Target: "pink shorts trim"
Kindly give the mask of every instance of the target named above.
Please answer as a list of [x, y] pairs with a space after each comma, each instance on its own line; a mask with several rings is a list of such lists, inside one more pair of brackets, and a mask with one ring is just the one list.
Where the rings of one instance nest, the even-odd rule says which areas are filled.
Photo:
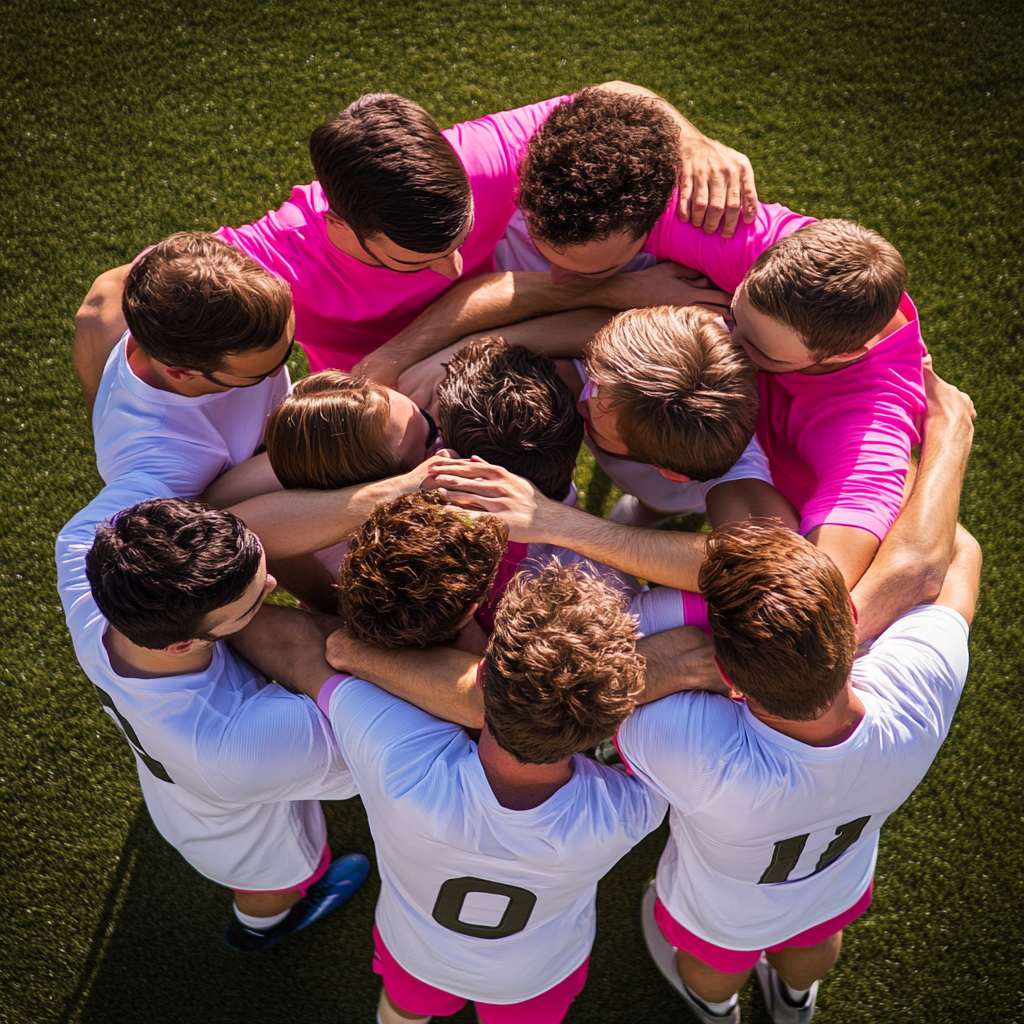
[[331, 851], [329, 845], [325, 845], [319, 864], [313, 873], [305, 880], [295, 885], [289, 886], [283, 889], [265, 890], [245, 890], [232, 887], [232, 891], [246, 893], [266, 892], [273, 893], [299, 892], [300, 898], [305, 897], [307, 890], [325, 874], [331, 862]]
[[811, 947], [821, 943], [844, 928], [866, 911], [871, 901], [873, 883], [869, 883], [865, 892], [851, 908], [831, 919], [804, 931], [778, 944], [762, 949], [743, 951], [727, 949], [706, 941], [692, 933], [672, 917], [659, 898], [655, 905], [655, 918], [664, 937], [674, 946], [685, 951], [721, 973], [738, 973], [752, 968], [759, 960], [762, 952], [777, 952], [790, 947]]
[[[429, 985], [408, 973], [393, 957], [383, 942], [375, 922], [373, 930], [374, 954], [372, 966], [375, 973], [380, 975], [389, 997], [404, 1011], [422, 1016], [445, 1016], [456, 1013], [466, 1005], [467, 1000]], [[582, 965], [560, 983], [543, 993], [528, 1000], [512, 1004], [475, 1003], [481, 1024], [559, 1024], [564, 1018], [572, 1002], [586, 984], [589, 956]]]

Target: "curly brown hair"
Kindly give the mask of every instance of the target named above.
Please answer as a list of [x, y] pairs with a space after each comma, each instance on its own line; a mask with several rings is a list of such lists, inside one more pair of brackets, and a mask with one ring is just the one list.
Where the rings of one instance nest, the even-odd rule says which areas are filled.
[[473, 605], [483, 603], [507, 548], [508, 528], [503, 522], [490, 514], [473, 518], [445, 504], [444, 498], [435, 491], [411, 493], [377, 506], [351, 542], [339, 575], [338, 610], [357, 639], [382, 648], [424, 647], [449, 643], [457, 637]]
[[835, 218], [814, 223], [783, 238], [760, 255], [747, 274], [742, 285], [752, 308], [799, 333], [812, 357], [819, 359], [852, 352], [879, 333], [896, 314], [907, 284], [907, 271], [899, 251], [880, 235], [856, 223]]
[[511, 580], [498, 609], [483, 665], [485, 723], [498, 745], [524, 763], [547, 764], [588, 748], [609, 737], [632, 712], [644, 685], [645, 660], [635, 649], [638, 632], [636, 620], [625, 611], [623, 598], [600, 580], [581, 572], [579, 566], [551, 565], [530, 582], [520, 575]]
[[581, 245], [625, 232], [635, 239], [648, 234], [664, 211], [678, 183], [681, 168], [679, 132], [673, 120], [650, 99], [642, 96], [617, 94], [591, 87], [555, 108], [530, 141], [519, 171], [519, 203], [525, 212], [531, 235], [557, 248]]
[[467, 458], [475, 455], [529, 480], [547, 497], [560, 501], [568, 496], [584, 431], [584, 421], [578, 412], [572, 391], [559, 375], [551, 358], [519, 346], [511, 346], [498, 336], [471, 341], [446, 364], [446, 377], [438, 389], [440, 431], [446, 445]]
[[328, 370], [304, 378], [297, 383], [292, 392], [269, 416], [265, 433], [265, 446], [272, 467], [284, 488], [337, 489], [386, 478], [409, 470], [399, 456], [391, 450], [386, 437], [390, 414], [390, 400], [386, 387], [364, 377], [354, 377], [340, 370]]
[[710, 480], [722, 476], [740, 458], [754, 434], [759, 404], [756, 368], [713, 312], [694, 307], [663, 306], [625, 311], [615, 316], [595, 337], [586, 350], [587, 373], [598, 387], [598, 397], [614, 411], [618, 436], [637, 460], [698, 480]]
[[815, 720], [828, 709], [847, 682], [857, 647], [855, 627], [848, 591], [842, 575], [830, 557], [802, 537], [771, 520], [755, 520], [716, 529], [708, 538], [707, 557], [699, 572], [699, 588], [707, 600], [710, 625], [714, 633], [717, 658], [737, 688], [771, 714], [793, 721]]

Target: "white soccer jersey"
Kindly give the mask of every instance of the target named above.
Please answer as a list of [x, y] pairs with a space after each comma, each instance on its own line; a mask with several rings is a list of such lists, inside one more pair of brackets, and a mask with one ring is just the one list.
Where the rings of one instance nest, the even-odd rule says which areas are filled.
[[754, 950], [780, 943], [849, 909], [865, 891], [873, 876], [880, 827], [922, 780], [948, 731], [968, 670], [967, 624], [957, 612], [942, 606], [924, 606], [911, 611], [887, 630], [853, 666], [852, 681], [867, 712], [851, 737], [832, 747], [813, 747], [781, 734], [756, 719], [742, 703], [709, 693], [681, 693], [639, 708], [618, 732], [618, 746], [632, 770], [670, 803], [671, 836], [657, 869], [656, 891], [671, 916], [704, 940], [732, 950]]
[[698, 593], [660, 586], [650, 589], [646, 587], [632, 599], [629, 610], [637, 619], [641, 636], [647, 636], [685, 625], [698, 627], [710, 634], [706, 600]]
[[150, 387], [135, 375], [126, 356], [127, 331], [110, 354], [102, 376], [93, 413], [93, 425], [98, 469], [105, 483], [110, 484], [127, 474], [142, 473], [161, 481], [160, 495], [187, 498], [197, 497], [219, 474], [252, 456], [262, 442], [267, 416], [290, 392], [288, 369], [253, 386], [197, 397], [188, 397]]
[[113, 670], [102, 638], [108, 626], [93, 600], [84, 567], [98, 523], [160, 491], [161, 481], [133, 475], [107, 487], [63, 528], [57, 539], [58, 587], [78, 659], [108, 712], [125, 734], [136, 760], [143, 795], [157, 830], [203, 875], [233, 888], [257, 890], [283, 889], [304, 880], [317, 868], [327, 838], [319, 799], [346, 799], [357, 793], [327, 723], [312, 701], [269, 682], [224, 642], [215, 643], [211, 665], [205, 672], [161, 678], [125, 678]]
[[525, 811], [501, 807], [489, 786], [474, 743], [460, 727], [439, 720], [362, 680], [336, 677], [320, 694], [320, 707], [327, 705], [341, 750], [354, 775], [369, 818], [382, 884], [376, 918], [383, 940], [402, 968], [426, 983], [468, 999], [504, 1004], [530, 999], [559, 983], [584, 962], [594, 941], [596, 882], [637, 842], [661, 823], [666, 806], [662, 799], [624, 773], [576, 755], [572, 779], [542, 805]]
[[[768, 461], [755, 434], [739, 459], [723, 476], [705, 481], [673, 481], [664, 477], [651, 465], [630, 460], [608, 457], [596, 447], [587, 432], [584, 440], [598, 464], [624, 493], [633, 495], [654, 509], [669, 512], [706, 512], [706, 495], [714, 486], [725, 482], [746, 479], [754, 479], [772, 483]], [[585, 388], [591, 383], [582, 360], [573, 360]]]

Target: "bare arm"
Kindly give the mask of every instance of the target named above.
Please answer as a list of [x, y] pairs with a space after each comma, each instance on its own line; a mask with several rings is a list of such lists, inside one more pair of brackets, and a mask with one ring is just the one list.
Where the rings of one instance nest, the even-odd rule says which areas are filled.
[[695, 627], [683, 626], [645, 637], [638, 642], [636, 650], [646, 658], [645, 689], [638, 703], [648, 703], [673, 693], [688, 690], [704, 690], [729, 695], [729, 691], [713, 661], [714, 653], [713, 641], [701, 630]]
[[698, 227], [703, 226], [706, 232], [713, 233], [721, 222], [723, 238], [733, 236], [741, 212], [745, 223], [751, 223], [756, 215], [758, 202], [753, 170], [747, 157], [718, 142], [703, 135], [671, 104], [646, 88], [619, 81], [602, 83], [600, 88], [626, 94], [639, 94], [657, 100], [676, 123], [680, 133], [684, 167], [680, 185], [680, 217]]
[[757, 479], [741, 479], [721, 483], [710, 489], [706, 496], [707, 513], [713, 528], [724, 524], [742, 522], [751, 517], [765, 517], [779, 520], [785, 526], [797, 532], [799, 526], [799, 516], [794, 506], [773, 486], [765, 481]]
[[978, 598], [982, 560], [981, 548], [977, 541], [965, 528], [958, 524], [956, 528], [953, 550], [953, 555], [938, 595], [933, 603], [952, 608], [960, 613], [970, 626], [972, 622]]
[[943, 381], [926, 365], [925, 380], [928, 405], [920, 463], [910, 495], [868, 569], [851, 593], [859, 614], [858, 637], [861, 641], [877, 636], [902, 614], [919, 603], [935, 600], [941, 589], [954, 552], [960, 494], [973, 438], [975, 410], [969, 396]]
[[229, 469], [209, 484], [199, 499], [219, 508], [228, 508], [256, 496], [282, 490], [282, 486], [271, 466], [267, 454], [263, 452]]
[[128, 264], [110, 270], [97, 277], [76, 314], [73, 350], [73, 365], [80, 382], [87, 413], [90, 421], [104, 367], [112, 349], [127, 328], [121, 309], [121, 298], [124, 280], [132, 264]]
[[593, 560], [653, 582], [696, 592], [698, 571], [705, 555], [706, 536], [699, 534], [664, 532], [620, 525], [546, 498], [529, 482], [499, 467], [476, 460], [438, 459], [429, 472], [424, 486], [441, 488], [451, 503], [499, 515], [509, 526], [511, 539], [520, 542], [540, 541], [567, 547]]
[[879, 547], [879, 540], [875, 535], [861, 528], [829, 524], [817, 528], [806, 536], [809, 541], [830, 556], [841, 572], [848, 589], [853, 590], [872, 562]]
[[228, 641], [232, 647], [265, 675], [293, 692], [304, 694], [315, 701], [321, 687], [336, 671], [328, 662], [326, 655], [326, 641], [311, 616], [299, 610], [264, 604], [245, 628], [229, 637]]
[[482, 692], [475, 681], [481, 657], [450, 647], [439, 647], [422, 649], [383, 650], [358, 641], [342, 628], [331, 635], [327, 642], [327, 656], [334, 669], [348, 672], [374, 683], [395, 696], [419, 707], [436, 717], [471, 728], [481, 729], [484, 723]]

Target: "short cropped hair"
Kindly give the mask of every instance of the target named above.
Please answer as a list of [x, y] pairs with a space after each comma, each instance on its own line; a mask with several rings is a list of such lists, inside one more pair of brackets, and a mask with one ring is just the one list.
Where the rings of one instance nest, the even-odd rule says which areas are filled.
[[416, 103], [394, 94], [363, 95], [343, 111], [315, 128], [309, 141], [313, 167], [331, 210], [363, 240], [382, 234], [397, 245], [418, 253], [432, 254], [446, 251], [463, 231], [472, 209], [469, 179], [460, 160], [430, 115]]
[[342, 371], [328, 370], [304, 378], [297, 383], [292, 392], [269, 416], [265, 434], [265, 445], [272, 468], [284, 488], [337, 489], [386, 478], [410, 469], [390, 446], [386, 436], [390, 420], [390, 399], [386, 387], [364, 377], [355, 377]]
[[210, 234], [185, 232], [168, 237], [138, 259], [127, 274], [122, 295], [122, 311], [132, 336], [145, 354], [163, 364], [211, 373], [221, 369], [225, 356], [248, 352], [264, 351], [280, 343], [293, 309], [288, 284], [261, 267], [247, 255]]
[[587, 372], [598, 388], [597, 397], [615, 412], [618, 436], [637, 460], [702, 481], [720, 477], [738, 460], [754, 435], [758, 408], [756, 368], [713, 312], [693, 307], [663, 306], [630, 310], [617, 314], [595, 337], [586, 350]]
[[156, 650], [191, 639], [212, 640], [205, 623], [210, 614], [240, 599], [254, 581], [261, 562], [262, 548], [256, 535], [235, 515], [201, 503], [171, 498], [160, 498], [135, 504], [99, 526], [92, 546], [86, 557], [86, 573], [95, 603], [108, 622], [135, 645]]
[[819, 359], [854, 351], [881, 331], [897, 313], [908, 280], [904, 261], [896, 248], [875, 232], [853, 222], [833, 219], [816, 222], [783, 238], [760, 255], [746, 275], [742, 286], [753, 309], [798, 332], [812, 357]]
[[505, 554], [509, 528], [493, 515], [473, 518], [445, 504], [445, 499], [435, 491], [411, 493], [377, 506], [350, 543], [338, 580], [338, 610], [357, 639], [381, 648], [426, 647], [455, 641], [474, 603], [483, 603]]
[[547, 764], [590, 747], [611, 736], [634, 709], [644, 684], [645, 659], [636, 652], [637, 621], [625, 612], [622, 597], [597, 578], [583, 573], [578, 566], [549, 565], [532, 582], [519, 575], [512, 579], [497, 609], [494, 628], [483, 662], [485, 723], [498, 744], [522, 763]]
[[706, 560], [699, 571], [699, 588], [707, 600], [717, 657], [735, 686], [771, 714], [792, 721], [812, 721], [826, 712], [847, 683], [858, 643], [849, 594], [842, 575], [828, 555], [797, 534], [768, 520], [752, 521], [718, 528], [709, 536]]
[[474, 340], [453, 356], [446, 366], [446, 378], [438, 388], [439, 426], [445, 445], [466, 458], [475, 455], [530, 480], [545, 496], [561, 502], [568, 495], [585, 428], [570, 387], [560, 377], [551, 358], [519, 346], [511, 346], [498, 336]]
[[634, 239], [648, 234], [662, 215], [680, 179], [680, 136], [674, 121], [652, 100], [643, 96], [618, 94], [598, 88], [589, 88], [554, 109], [529, 143], [519, 171], [519, 204], [524, 210], [531, 235], [555, 247], [578, 246], [624, 232]]

